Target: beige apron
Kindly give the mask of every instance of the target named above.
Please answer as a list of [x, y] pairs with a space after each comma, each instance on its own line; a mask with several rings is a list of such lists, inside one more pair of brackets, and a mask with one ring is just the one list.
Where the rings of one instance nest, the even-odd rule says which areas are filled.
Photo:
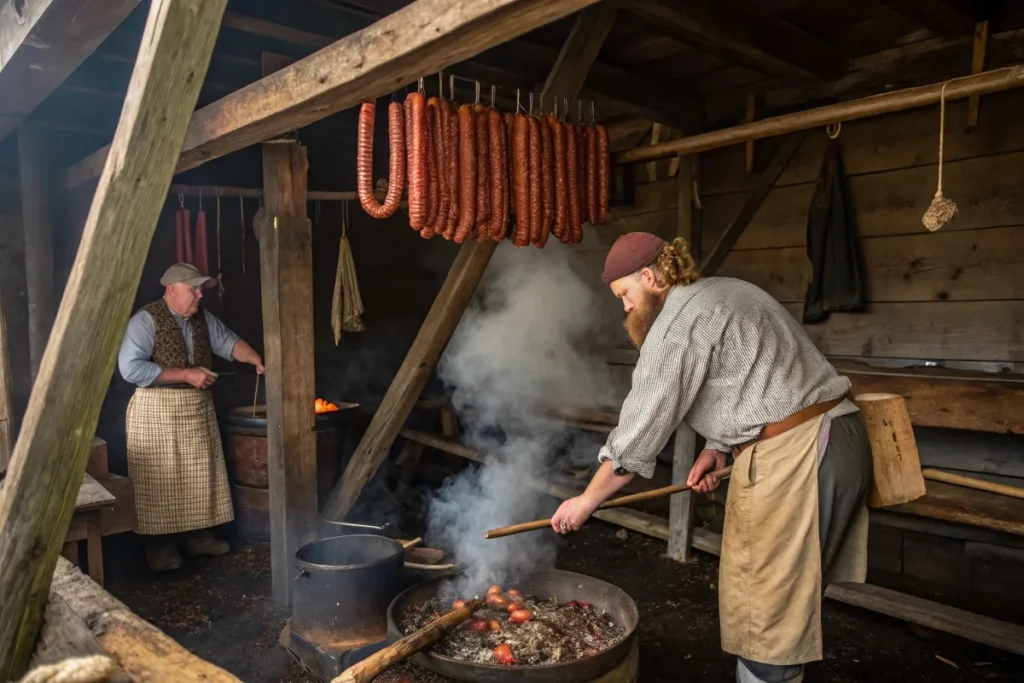
[[128, 406], [126, 418], [128, 472], [133, 481], [138, 533], [152, 535], [179, 533], [206, 528], [231, 521], [234, 516], [224, 456], [212, 398], [209, 392], [191, 388], [137, 388]]
[[[722, 650], [756, 662], [777, 665], [794, 665], [822, 659], [821, 602], [823, 588], [818, 521], [818, 469], [819, 437], [825, 416], [820, 416], [784, 433], [745, 448], [735, 459], [728, 491], [720, 568], [720, 613]], [[851, 581], [863, 582], [866, 576], [867, 532], [867, 510], [864, 506], [851, 520], [826, 582]]]

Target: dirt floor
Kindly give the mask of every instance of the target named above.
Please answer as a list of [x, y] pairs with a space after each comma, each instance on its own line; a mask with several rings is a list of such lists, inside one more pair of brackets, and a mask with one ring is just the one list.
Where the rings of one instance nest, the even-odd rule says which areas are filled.
[[[248, 683], [302, 683], [312, 681], [277, 643], [286, 615], [269, 604], [269, 550], [264, 546], [242, 546], [226, 557], [191, 560], [183, 570], [156, 578], [145, 571], [139, 539], [127, 536], [108, 539], [107, 548], [125, 560], [108, 563], [107, 589], [140, 614], [200, 656], [227, 669]], [[665, 543], [598, 522], [593, 522], [568, 540], [560, 553], [559, 567], [611, 581], [632, 595], [640, 608], [640, 683], [733, 681], [734, 660], [720, 651], [717, 614], [717, 559], [701, 553], [692, 565], [684, 567], [664, 557]], [[824, 607], [825, 661], [808, 666], [807, 682], [917, 681], [935, 683], [1024, 681], [1024, 658], [960, 641], [923, 639], [911, 633], [906, 623], [826, 600]]]

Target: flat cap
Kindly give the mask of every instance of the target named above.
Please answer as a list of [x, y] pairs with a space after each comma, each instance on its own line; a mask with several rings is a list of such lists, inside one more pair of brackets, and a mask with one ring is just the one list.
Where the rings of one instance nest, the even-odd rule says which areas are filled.
[[164, 286], [180, 283], [193, 287], [215, 282], [213, 277], [203, 275], [199, 269], [193, 265], [186, 263], [179, 262], [169, 267], [160, 279], [160, 284]]
[[604, 283], [609, 284], [618, 279], [635, 272], [647, 266], [653, 262], [668, 243], [654, 234], [643, 232], [634, 232], [625, 234], [618, 238], [609, 251], [601, 278]]

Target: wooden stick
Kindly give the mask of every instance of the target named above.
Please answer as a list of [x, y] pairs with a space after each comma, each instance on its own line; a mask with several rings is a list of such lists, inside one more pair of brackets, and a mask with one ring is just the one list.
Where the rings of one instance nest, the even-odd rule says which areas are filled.
[[[943, 83], [905, 89], [779, 116], [761, 119], [753, 122], [649, 146], [640, 146], [617, 155], [615, 162], [619, 164], [632, 164], [680, 155], [687, 155], [740, 143], [825, 126], [831, 123], [842, 122], [938, 104]], [[1024, 66], [1018, 65], [949, 80], [944, 97], [947, 102], [1024, 86]]]
[[486, 603], [483, 599], [477, 599], [467, 603], [464, 607], [453, 610], [419, 630], [401, 639], [351, 667], [334, 679], [330, 683], [368, 683], [381, 673], [390, 667], [401, 662], [435, 644], [449, 631], [468, 619]]
[[989, 481], [967, 476], [955, 474], [931, 468], [922, 468], [922, 474], [926, 480], [938, 481], [1015, 498], [1024, 499], [1024, 488]]
[[[598, 510], [629, 506], [635, 503], [644, 502], [669, 496], [678, 493], [690, 490], [692, 488], [685, 484], [678, 484], [620, 497], [607, 501], [599, 506]], [[550, 528], [552, 519], [548, 518], [504, 527], [485, 532], [485, 539], [494, 539], [525, 532]], [[732, 465], [710, 473], [720, 479], [728, 478], [731, 473]]]
[[[77, 254], [31, 395], [0, 500], [0, 681], [18, 679], [29, 662], [55, 567], [83, 477], [99, 414], [162, 206], [211, 55], [226, 0], [153, 0], [109, 159], [102, 171]], [[88, 343], [83, 343], [83, 332], [88, 331]]]

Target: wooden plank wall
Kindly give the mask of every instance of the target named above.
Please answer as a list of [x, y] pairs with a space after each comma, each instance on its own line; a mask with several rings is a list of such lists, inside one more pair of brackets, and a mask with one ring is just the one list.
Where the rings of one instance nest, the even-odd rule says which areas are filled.
[[[1024, 92], [1012, 91], [982, 98], [980, 127], [966, 131], [967, 102], [955, 102], [948, 106], [943, 190], [961, 207], [957, 219], [937, 233], [928, 233], [920, 222], [936, 188], [939, 111], [933, 107], [844, 124], [839, 137], [851, 203], [862, 242], [870, 305], [865, 313], [833, 315], [826, 323], [806, 327], [812, 338], [826, 354], [847, 356], [1011, 362], [1024, 362], [1024, 282], [1019, 265], [1024, 259], [1024, 100]], [[825, 130], [805, 141], [724, 263], [720, 274], [743, 278], [762, 286], [799, 317], [810, 271], [805, 246], [806, 215], [826, 140]], [[589, 270], [598, 274], [609, 245], [624, 231], [647, 230], [671, 238], [676, 230], [677, 181], [662, 174], [656, 181], [638, 184], [635, 206], [613, 211], [610, 223], [591, 231], [578, 249]], [[700, 166], [704, 219], [704, 245], [713, 244], [744, 198], [756, 175], [745, 172], [743, 145], [702, 155]], [[758, 170], [772, 157], [777, 140], [757, 144]], [[650, 177], [645, 169], [637, 173], [639, 182]]]

